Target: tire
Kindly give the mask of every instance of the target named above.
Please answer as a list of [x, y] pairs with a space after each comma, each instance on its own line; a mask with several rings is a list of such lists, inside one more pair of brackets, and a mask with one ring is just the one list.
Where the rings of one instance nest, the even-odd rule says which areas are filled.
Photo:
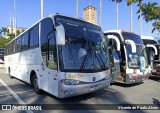
[[38, 79], [36, 73], [32, 78], [32, 84], [34, 88], [34, 91], [38, 94], [42, 93], [41, 92], [41, 90], [39, 88]]
[[12, 79], [15, 77], [11, 76], [10, 72], [11, 74], [10, 66], [8, 69], [8, 74], [11, 80]]

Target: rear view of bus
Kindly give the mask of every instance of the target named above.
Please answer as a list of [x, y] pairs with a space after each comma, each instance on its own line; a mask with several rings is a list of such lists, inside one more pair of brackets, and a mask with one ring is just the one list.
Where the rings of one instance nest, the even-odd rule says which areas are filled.
[[[20, 50], [16, 52], [6, 53], [5, 57], [6, 63], [6, 69], [8, 69], [9, 75], [13, 76], [20, 79], [33, 85], [36, 92], [40, 94], [40, 90], [43, 90], [52, 94], [60, 98], [62, 98], [74, 96], [92, 92], [98, 90], [103, 89], [109, 86], [111, 81], [109, 66], [107, 46], [104, 40], [103, 34], [101, 29], [99, 26], [86, 22], [82, 20], [65, 16], [59, 15], [51, 15], [36, 23], [34, 26], [29, 29], [23, 34], [16, 39], [14, 44], [16, 44], [16, 40], [23, 35], [27, 34], [29, 44], [26, 43], [26, 50]], [[31, 31], [36, 26], [38, 33], [39, 39], [38, 37], [39, 42], [38, 46], [31, 48], [30, 47], [31, 42], [30, 39], [32, 36]], [[12, 42], [6, 46], [6, 52], [10, 46], [11, 46]], [[19, 60], [13, 61], [14, 57], [15, 57]], [[33, 32], [33, 36], [35, 36]]]
[[[112, 50], [110, 50], [111, 53], [109, 54], [113, 54], [113, 59], [112, 61], [115, 69], [114, 76], [112, 76], [112, 82], [119, 82], [127, 84], [129, 84], [141, 82], [149, 77], [149, 69], [147, 57], [145, 46], [144, 46], [140, 36], [136, 34], [130, 32], [119, 30], [113, 30], [109, 31], [105, 31], [104, 34], [108, 42], [110, 47], [112, 47]], [[116, 41], [111, 38], [112, 39], [108, 39], [108, 36], [112, 36], [117, 37], [120, 42], [120, 50], [119, 52], [116, 48], [117, 45]]]
[[157, 55], [154, 53], [156, 53], [154, 49], [155, 48], [152, 48], [148, 47], [147, 50], [149, 63], [151, 66], [151, 76], [153, 76], [160, 77], [160, 52], [159, 54], [160, 50], [160, 45], [159, 41], [160, 39], [158, 38], [157, 38], [150, 36], [141, 36], [142, 39], [144, 44], [146, 45], [151, 44], [149, 45], [155, 46], [155, 47], [157, 50]]

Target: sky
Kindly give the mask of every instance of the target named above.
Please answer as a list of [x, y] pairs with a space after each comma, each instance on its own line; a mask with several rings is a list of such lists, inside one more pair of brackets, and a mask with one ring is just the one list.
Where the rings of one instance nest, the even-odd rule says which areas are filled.
[[[37, 21], [40, 19], [40, 0], [16, 0], [16, 10], [17, 26], [29, 28], [31, 26]], [[53, 14], [58, 13], [67, 15], [75, 17], [76, 15], [76, 0], [44, 0], [44, 16], [48, 16], [49, 14]], [[116, 3], [111, 0], [101, 0], [103, 1], [102, 6], [102, 29], [103, 31], [116, 29]], [[10, 24], [10, 14], [13, 18], [14, 12], [14, 0], [0, 0], [0, 29], [3, 27], [8, 27], [6, 26]], [[119, 29], [124, 30], [130, 30], [130, 8], [127, 4], [126, 0], [123, 0], [119, 5]], [[99, 14], [100, 0], [79, 0], [79, 17], [83, 19], [83, 9], [89, 5], [91, 5], [97, 8], [97, 22], [99, 25]], [[139, 30], [140, 23], [138, 19], [138, 14], [135, 13], [139, 10], [137, 4], [133, 4], [133, 16], [132, 20], [133, 23], [132, 32], [139, 34], [140, 28]], [[148, 22], [147, 24], [143, 18], [142, 29], [142, 35], [146, 35], [156, 36], [155, 33], [150, 33], [149, 35], [148, 28]], [[149, 2], [157, 2], [160, 6], [160, 0], [144, 0], [142, 1], [146, 3]], [[150, 29], [153, 30], [152, 23], [150, 25]], [[156, 35], [159, 37], [160, 37], [160, 35]]]

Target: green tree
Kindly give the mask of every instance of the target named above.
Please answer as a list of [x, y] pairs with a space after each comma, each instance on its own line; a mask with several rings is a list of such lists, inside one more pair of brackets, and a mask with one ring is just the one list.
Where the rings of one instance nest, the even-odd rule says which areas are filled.
[[0, 35], [1, 37], [3, 32], [1, 28], [0, 30]]
[[149, 2], [148, 3], [143, 5], [142, 11], [142, 15], [147, 23], [148, 23], [148, 32], [150, 35], [150, 23], [151, 21], [156, 19], [157, 15], [157, 9], [158, 5], [157, 7], [158, 3], [156, 2], [152, 2], [154, 3]]
[[21, 31], [19, 30], [16, 31], [17, 35], [17, 36], [21, 34]]
[[140, 19], [140, 35], [142, 35], [142, 15], [143, 3], [142, 4], [143, 0], [137, 0], [138, 4], [137, 6], [139, 7], [139, 10], [136, 12], [139, 13], [138, 19]]
[[112, 0], [112, 2], [116, 2], [116, 29], [118, 29], [118, 5], [121, 1], [122, 3], [122, 0]]
[[130, 30], [132, 33], [132, 4], [138, 2], [138, 0], [127, 0], [127, 5], [130, 6]]
[[154, 8], [153, 15], [153, 19], [156, 21], [151, 25], [153, 25], [154, 29], [153, 27], [152, 34], [155, 30], [156, 35], [158, 30], [159, 33], [158, 34], [160, 33], [160, 7], [158, 6]]
[[23, 28], [22, 33], [25, 31]]
[[0, 48], [4, 48], [6, 44], [10, 43], [8, 42], [10, 41], [14, 38], [11, 38], [7, 39], [1, 36], [0, 39]]
[[11, 38], [15, 38], [15, 34], [13, 33], [11, 33], [7, 35]]
[[1, 31], [4, 35], [5, 37], [8, 33], [8, 29], [6, 27], [2, 27], [2, 31]]
[[155, 22], [152, 24], [154, 28], [153, 27], [152, 34], [156, 29], [158, 32], [159, 35], [160, 33], [160, 20], [159, 22]]

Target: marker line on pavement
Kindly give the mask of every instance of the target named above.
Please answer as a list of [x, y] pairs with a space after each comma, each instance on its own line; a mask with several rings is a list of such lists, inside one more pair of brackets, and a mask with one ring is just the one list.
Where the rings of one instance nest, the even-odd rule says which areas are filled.
[[[13, 96], [18, 102], [20, 104], [27, 105], [19, 98], [21, 97], [17, 97], [19, 96], [10, 88], [8, 86], [4, 81], [0, 79], [0, 81], [7, 89]], [[26, 113], [32, 113], [34, 112], [30, 110], [26, 110], [25, 109]]]
[[[34, 91], [35, 90], [27, 90], [27, 91], [15, 92], [17, 94], [26, 93]], [[7, 93], [5, 94], [0, 94], [0, 98], [2, 96], [11, 96], [13, 95]]]

